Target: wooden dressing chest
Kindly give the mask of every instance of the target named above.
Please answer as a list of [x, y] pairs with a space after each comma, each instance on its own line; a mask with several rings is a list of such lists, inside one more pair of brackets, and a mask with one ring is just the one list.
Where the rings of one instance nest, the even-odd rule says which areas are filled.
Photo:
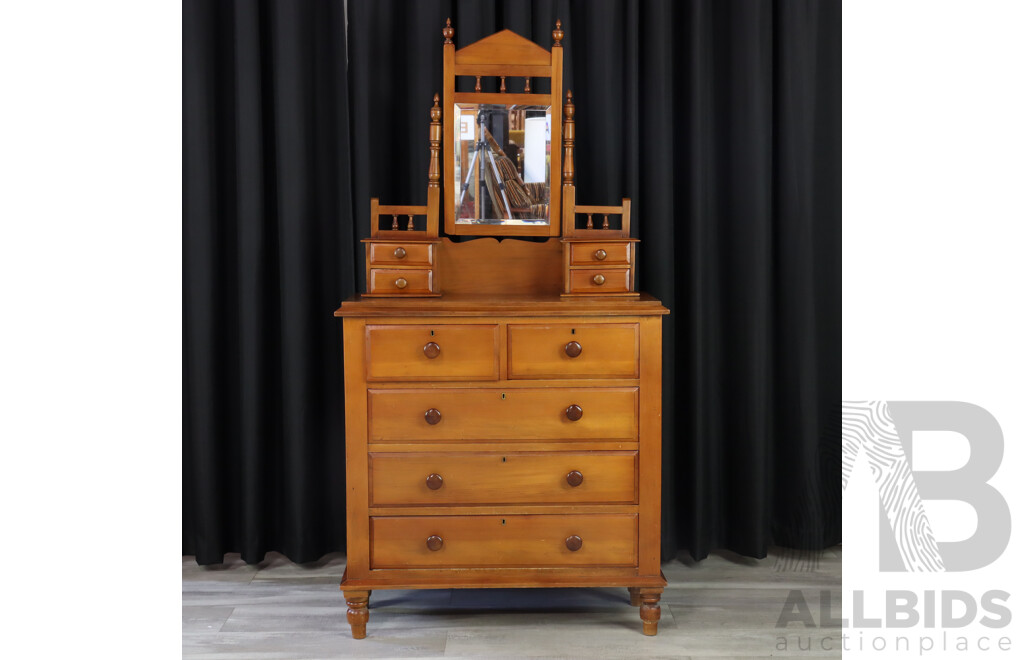
[[[431, 108], [428, 206], [388, 207], [371, 203], [371, 236], [367, 241], [367, 293], [344, 302], [336, 313], [344, 322], [348, 563], [342, 583], [354, 638], [365, 637], [370, 594], [374, 589], [619, 586], [628, 588], [647, 635], [656, 634], [664, 579], [660, 569], [661, 414], [661, 316], [669, 312], [653, 297], [633, 291], [637, 241], [629, 237], [629, 201], [615, 207], [576, 207], [572, 171], [571, 97], [562, 118], [560, 24], [550, 52], [506, 30], [456, 52], [451, 26], [445, 26], [445, 106]], [[500, 93], [454, 93], [454, 76], [498, 75], [501, 71], [538, 76], [549, 70], [551, 94], [524, 94]], [[444, 121], [447, 181], [460, 182], [445, 188], [445, 227], [448, 234], [551, 235], [544, 242], [488, 238], [456, 242], [439, 235], [441, 117]], [[548, 121], [550, 149], [538, 157], [538, 122]], [[460, 166], [448, 167], [449, 154], [459, 151]], [[505, 62], [512, 54], [527, 63]]]

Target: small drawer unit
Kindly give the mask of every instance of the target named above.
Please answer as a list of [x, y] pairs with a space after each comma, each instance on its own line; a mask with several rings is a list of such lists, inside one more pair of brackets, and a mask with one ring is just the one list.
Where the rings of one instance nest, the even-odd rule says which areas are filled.
[[365, 241], [367, 293], [362, 294], [369, 297], [438, 297], [442, 294], [438, 277], [437, 252], [439, 245], [438, 241], [423, 240], [412, 240], [402, 241], [379, 239], [369, 239]]
[[601, 240], [572, 238], [563, 240], [563, 287], [562, 296], [615, 296], [634, 297], [638, 295], [635, 291], [636, 258], [635, 257], [636, 239], [623, 238], [619, 239], [610, 238]]

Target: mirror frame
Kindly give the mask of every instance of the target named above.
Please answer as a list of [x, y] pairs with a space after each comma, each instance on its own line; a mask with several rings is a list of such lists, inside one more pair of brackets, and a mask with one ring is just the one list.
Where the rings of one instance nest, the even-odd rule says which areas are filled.
[[[461, 236], [561, 236], [562, 188], [562, 32], [560, 27], [553, 33], [554, 43], [550, 51], [507, 29], [457, 50], [452, 39], [455, 31], [449, 26], [444, 29], [443, 117], [444, 205], [446, 234]], [[521, 104], [551, 106], [549, 225], [517, 226], [457, 224], [454, 194], [460, 184], [454, 180], [455, 163], [454, 150], [455, 132], [454, 120], [456, 103]], [[509, 93], [455, 92], [455, 76], [515, 78], [551, 78], [550, 93]]]

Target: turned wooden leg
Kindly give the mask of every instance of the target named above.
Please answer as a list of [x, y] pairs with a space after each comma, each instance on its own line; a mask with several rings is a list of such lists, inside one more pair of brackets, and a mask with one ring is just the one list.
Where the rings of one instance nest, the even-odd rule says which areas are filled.
[[641, 606], [642, 602], [639, 587], [629, 587], [628, 589], [630, 597], [630, 602], [631, 606], [637, 607]]
[[351, 591], [345, 590], [344, 595], [348, 606], [347, 615], [347, 619], [351, 627], [352, 635], [353, 639], [362, 639], [366, 637], [366, 627], [369, 616], [368, 605], [370, 591]]
[[661, 613], [659, 603], [663, 589], [661, 588], [640, 588], [640, 595], [641, 603], [640, 610], [640, 614], [643, 624], [643, 634], [650, 636], [656, 635]]

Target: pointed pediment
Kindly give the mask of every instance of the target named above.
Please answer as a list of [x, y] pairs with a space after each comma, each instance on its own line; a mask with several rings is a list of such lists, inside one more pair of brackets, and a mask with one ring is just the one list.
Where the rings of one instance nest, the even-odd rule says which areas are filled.
[[504, 64], [511, 63], [527, 65], [551, 66], [551, 53], [547, 50], [510, 30], [506, 29], [482, 39], [455, 52], [455, 64]]

